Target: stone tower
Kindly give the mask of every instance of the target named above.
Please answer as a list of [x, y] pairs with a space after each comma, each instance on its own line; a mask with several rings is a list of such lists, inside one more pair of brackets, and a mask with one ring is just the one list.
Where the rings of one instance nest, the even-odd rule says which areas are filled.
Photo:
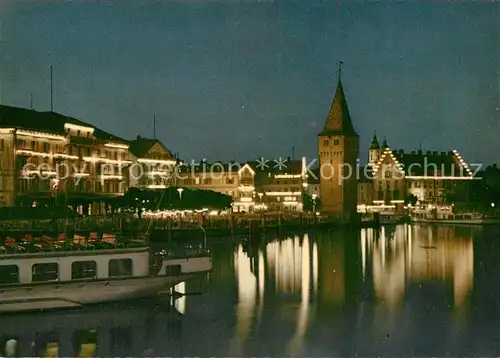
[[339, 71], [339, 80], [332, 104], [323, 130], [318, 134], [318, 150], [320, 165], [320, 194], [322, 209], [325, 213], [352, 219], [357, 210], [357, 162], [359, 150], [359, 137], [353, 127], [344, 93]]

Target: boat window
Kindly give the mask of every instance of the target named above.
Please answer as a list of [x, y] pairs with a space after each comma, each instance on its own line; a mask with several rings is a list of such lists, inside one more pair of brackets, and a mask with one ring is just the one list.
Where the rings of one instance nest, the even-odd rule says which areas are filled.
[[74, 351], [74, 357], [83, 357], [87, 358], [96, 357], [97, 349], [98, 334], [96, 330], [88, 330], [84, 331], [78, 331], [74, 333], [73, 345]]
[[38, 332], [34, 342], [34, 351], [36, 357], [44, 357], [49, 358], [56, 357], [60, 357], [59, 346], [59, 338], [57, 332]]
[[19, 269], [17, 265], [0, 265], [0, 284], [7, 284], [18, 283], [19, 281]]
[[128, 258], [126, 259], [113, 259], [109, 261], [109, 277], [119, 277], [132, 276], [132, 259]]
[[56, 263], [44, 263], [42, 264], [34, 264], [32, 267], [32, 281], [37, 282], [57, 280], [59, 277], [59, 265]]
[[0, 345], [1, 349], [0, 352], [0, 356], [5, 357], [17, 357], [21, 356], [20, 353], [20, 348], [19, 341], [17, 337], [1, 337], [0, 340]]
[[78, 261], [72, 263], [72, 280], [78, 279], [95, 278], [96, 278], [97, 274], [97, 266], [95, 261]]

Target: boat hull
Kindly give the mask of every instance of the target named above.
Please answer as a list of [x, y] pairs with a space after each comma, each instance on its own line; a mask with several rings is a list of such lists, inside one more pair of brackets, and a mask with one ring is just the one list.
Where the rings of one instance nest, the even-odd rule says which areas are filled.
[[194, 276], [194, 274], [185, 274], [177, 276], [164, 276], [95, 281], [60, 283], [47, 284], [32, 286], [16, 286], [0, 288], [0, 312], [16, 312], [38, 310], [73, 308], [81, 307], [86, 305], [109, 302], [113, 302], [146, 297], [156, 293], [162, 289], [169, 288]]

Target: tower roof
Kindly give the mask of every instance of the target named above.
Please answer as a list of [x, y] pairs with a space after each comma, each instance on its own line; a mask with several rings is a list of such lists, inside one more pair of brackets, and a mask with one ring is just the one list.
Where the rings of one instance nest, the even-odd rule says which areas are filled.
[[380, 148], [376, 135], [376, 133], [374, 133], [373, 138], [370, 145], [369, 149], [380, 149]]
[[386, 138], [384, 138], [383, 142], [381, 147], [382, 149], [389, 148]]
[[339, 78], [336, 91], [334, 97], [328, 116], [326, 120], [324, 128], [320, 134], [321, 135], [333, 135], [338, 134], [343, 135], [358, 136], [354, 129], [350, 116], [347, 103], [344, 92], [341, 80], [339, 74]]

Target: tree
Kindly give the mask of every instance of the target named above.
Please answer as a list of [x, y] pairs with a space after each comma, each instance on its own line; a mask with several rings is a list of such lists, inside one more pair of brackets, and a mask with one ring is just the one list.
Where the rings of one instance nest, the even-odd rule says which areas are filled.
[[209, 190], [192, 189], [184, 188], [180, 191], [178, 187], [170, 187], [164, 190], [143, 190], [136, 188], [130, 188], [128, 192], [120, 199], [118, 206], [123, 208], [127, 207], [136, 210], [149, 210], [153, 211], [160, 210], [190, 210], [203, 209], [222, 210], [231, 207], [232, 201], [232, 196]]

